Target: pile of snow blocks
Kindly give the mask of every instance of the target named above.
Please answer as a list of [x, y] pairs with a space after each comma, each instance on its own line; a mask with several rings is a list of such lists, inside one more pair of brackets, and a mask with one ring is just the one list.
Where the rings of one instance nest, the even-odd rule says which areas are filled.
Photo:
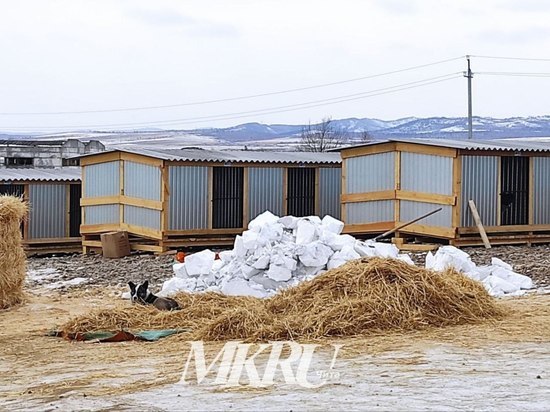
[[[246, 231], [236, 237], [233, 249], [216, 254], [209, 249], [187, 256], [184, 263], [176, 263], [173, 267], [175, 276], [165, 282], [160, 295], [167, 296], [179, 291], [195, 292], [212, 291], [238, 296], [268, 297], [280, 290], [313, 278], [323, 272], [338, 267], [351, 260], [363, 257], [379, 257], [400, 259], [414, 266], [409, 254], [401, 254], [395, 245], [368, 240], [362, 241], [342, 232], [344, 223], [328, 215], [321, 219], [316, 216], [297, 218], [292, 216], [278, 217], [267, 211], [250, 222]], [[522, 289], [532, 288], [531, 278], [513, 272], [512, 267], [495, 258], [491, 266], [476, 266], [465, 252], [451, 246], [440, 247], [436, 255], [428, 254], [426, 261], [426, 268], [438, 270], [451, 266], [477, 280], [482, 281], [489, 293], [498, 296], [506, 294], [520, 294]]]
[[328, 215], [321, 219], [316, 216], [297, 218], [292, 216], [278, 217], [267, 211], [250, 222], [246, 231], [236, 237], [233, 249], [219, 253], [219, 259], [215, 259], [216, 254], [209, 249], [187, 256], [184, 263], [173, 264], [175, 276], [164, 283], [161, 294], [168, 295], [178, 291], [216, 291], [228, 295], [241, 295], [261, 297], [271, 296], [279, 289], [296, 285], [305, 280], [311, 279], [324, 271], [338, 267], [350, 260], [366, 256], [375, 256], [397, 258], [413, 264], [408, 255], [400, 255], [396, 245], [367, 241], [360, 241], [349, 235], [341, 235], [344, 223]]

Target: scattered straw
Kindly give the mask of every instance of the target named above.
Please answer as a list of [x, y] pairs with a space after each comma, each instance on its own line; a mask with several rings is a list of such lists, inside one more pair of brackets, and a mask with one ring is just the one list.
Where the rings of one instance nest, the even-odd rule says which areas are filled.
[[4, 195], [0, 195], [0, 309], [5, 309], [20, 303], [24, 300], [23, 287], [26, 271], [26, 257], [22, 245], [22, 238], [20, 229], [20, 225], [22, 220], [26, 214], [27, 208], [25, 204], [20, 198]]
[[85, 316], [77, 317], [63, 326], [64, 332], [82, 332], [102, 330], [125, 329], [191, 328], [194, 332], [188, 338], [211, 341], [233, 339], [241, 339], [250, 341], [323, 338], [362, 335], [390, 330], [414, 330], [432, 326], [444, 326], [478, 322], [502, 317], [503, 312], [480, 284], [453, 270], [440, 273], [413, 266], [397, 260], [374, 258], [355, 260], [290, 289], [280, 292], [270, 299], [260, 299], [248, 297], [233, 297], [212, 293], [193, 294], [181, 293], [175, 296], [183, 310], [175, 312], [161, 312], [151, 307], [134, 306], [116, 310], [95, 311]]

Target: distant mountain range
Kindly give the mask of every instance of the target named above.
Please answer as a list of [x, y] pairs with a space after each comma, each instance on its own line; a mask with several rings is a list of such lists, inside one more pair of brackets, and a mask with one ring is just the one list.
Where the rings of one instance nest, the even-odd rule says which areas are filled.
[[[286, 140], [299, 137], [305, 125], [246, 123], [226, 128], [207, 128], [188, 130], [145, 128], [128, 131], [106, 131], [84, 130], [49, 134], [37, 133], [14, 134], [7, 131], [0, 131], [0, 139], [26, 138], [33, 139], [93, 138], [105, 141], [114, 141], [133, 142], [143, 140], [148, 141], [152, 144], [160, 139], [180, 137], [185, 140], [192, 140], [194, 144], [201, 144], [201, 138], [214, 144], [226, 143], [230, 145], [271, 140], [283, 145]], [[358, 118], [336, 119], [332, 121], [332, 128], [346, 133], [351, 140], [356, 139], [366, 132], [374, 138], [379, 139], [395, 137], [405, 137], [446, 138], [461, 139], [467, 137], [467, 118], [437, 117], [424, 118], [409, 117], [390, 121], [367, 118]], [[483, 139], [532, 137], [550, 137], [550, 115], [543, 116], [516, 117], [501, 119], [486, 117], [474, 117], [473, 122], [474, 138]], [[180, 145], [185, 142], [176, 142]]]
[[[412, 137], [451, 138], [458, 139], [467, 137], [467, 118], [457, 118], [439, 117], [421, 118], [410, 117], [389, 121], [366, 118], [353, 118], [332, 120], [332, 128], [346, 133], [355, 138], [365, 132], [376, 138], [399, 137]], [[473, 117], [473, 130], [475, 137], [482, 139], [517, 137], [550, 137], [550, 115], [544, 116], [518, 117], [499, 119], [487, 117]], [[262, 140], [298, 136], [305, 125], [266, 124], [258, 123], [246, 123], [234, 127], [222, 128], [197, 129], [185, 131], [193, 134], [213, 137], [223, 140], [234, 142], [253, 140]]]

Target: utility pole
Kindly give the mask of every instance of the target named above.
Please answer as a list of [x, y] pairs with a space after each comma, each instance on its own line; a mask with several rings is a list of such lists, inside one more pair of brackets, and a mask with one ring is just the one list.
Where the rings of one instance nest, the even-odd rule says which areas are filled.
[[467, 71], [464, 75], [468, 80], [468, 139], [473, 139], [472, 111], [472, 81], [473, 75], [470, 66], [470, 56], [466, 54], [467, 64]]

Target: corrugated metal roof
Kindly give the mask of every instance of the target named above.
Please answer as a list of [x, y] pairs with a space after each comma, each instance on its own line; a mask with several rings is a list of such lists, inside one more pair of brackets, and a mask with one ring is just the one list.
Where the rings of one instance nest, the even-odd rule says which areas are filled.
[[81, 167], [62, 167], [60, 168], [0, 168], [0, 182], [13, 181], [74, 181], [76, 182], [81, 180]]
[[344, 150], [353, 147], [359, 147], [375, 145], [390, 142], [397, 142], [423, 144], [433, 146], [470, 150], [520, 151], [527, 152], [550, 152], [550, 144], [545, 142], [523, 141], [503, 139], [485, 140], [471, 139], [473, 140], [462, 140], [423, 138], [388, 138], [390, 139], [381, 140], [359, 145], [351, 146], [341, 149]]
[[[170, 161], [184, 161], [238, 163], [250, 162], [265, 163], [284, 163], [307, 164], [338, 164], [342, 162], [339, 153], [299, 152], [294, 152], [290, 151], [286, 152], [258, 151], [245, 150], [241, 151], [221, 151], [206, 149], [197, 149], [193, 148], [185, 149], [157, 149], [153, 150], [148, 148], [130, 149], [126, 148], [112, 150], [137, 154]], [[86, 157], [91, 155], [85, 155], [81, 157]]]

